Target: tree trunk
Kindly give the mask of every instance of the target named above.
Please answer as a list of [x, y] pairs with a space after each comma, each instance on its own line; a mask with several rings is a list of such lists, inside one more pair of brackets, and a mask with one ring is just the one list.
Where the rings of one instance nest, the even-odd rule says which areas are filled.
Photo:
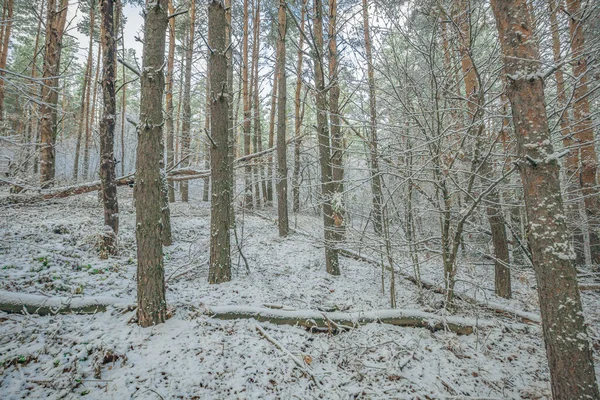
[[304, 111], [301, 104], [302, 76], [304, 39], [305, 17], [307, 4], [308, 0], [302, 0], [302, 4], [299, 41], [298, 46], [296, 72], [297, 75], [295, 97], [295, 128], [294, 135], [295, 139], [294, 144], [294, 165], [292, 191], [293, 203], [293, 212], [298, 213], [300, 209], [300, 151], [302, 142], [300, 137], [301, 135], [302, 119], [301, 110]]
[[334, 188], [334, 201], [332, 205], [336, 239], [340, 241], [343, 236], [346, 228], [345, 223], [345, 207], [343, 199], [344, 187], [344, 178], [343, 157], [345, 151], [343, 141], [343, 134], [341, 128], [341, 124], [339, 104], [340, 91], [339, 82], [337, 39], [337, 0], [329, 0], [329, 41], [329, 83], [330, 87], [329, 94], [329, 103], [331, 134], [332, 157], [331, 161], [332, 165], [332, 176]]
[[[91, 100], [90, 99], [90, 91], [88, 91], [86, 102], [86, 125], [83, 167], [83, 175], [86, 180], [89, 176], [90, 156], [90, 149], [93, 133], [93, 127], [95, 116], [95, 108], [97, 93], [97, 88], [100, 68], [101, 52], [102, 47], [99, 44], [98, 48], [94, 82], [91, 96]], [[90, 110], [90, 101], [91, 101], [91, 111]]]
[[325, 84], [323, 52], [323, 6], [321, 0], [314, 0], [314, 44], [315, 48], [314, 55], [315, 86], [316, 94], [317, 129], [319, 156], [319, 161], [321, 169], [321, 188], [324, 229], [325, 259], [327, 272], [333, 275], [340, 275], [339, 261], [337, 252], [335, 248], [335, 229], [332, 202], [332, 197], [335, 192], [335, 186], [332, 179], [331, 150], [330, 138], [327, 114], [328, 110], [327, 101], [327, 90]]
[[[173, 152], [174, 142], [174, 131], [173, 108], [173, 77], [174, 69], [175, 47], [175, 18], [171, 18], [169, 21], [169, 47], [167, 63], [166, 90], [166, 129], [167, 133], [166, 144], [167, 170], [173, 168], [174, 164], [174, 156]], [[169, 202], [174, 202], [175, 200], [174, 188], [172, 183], [168, 183], [168, 196]], [[169, 0], [169, 14], [174, 14], [173, 0]]]
[[[227, 41], [227, 68], [228, 98], [229, 103], [228, 107], [229, 129], [228, 143], [229, 155], [228, 161], [229, 165], [229, 172], [231, 188], [230, 191], [230, 202], [231, 208], [229, 217], [230, 221], [230, 228], [235, 229], [236, 218], [235, 215], [235, 205], [233, 200], [236, 192], [236, 177], [233, 163], [236, 156], [236, 136], [235, 131], [236, 119], [234, 119], [234, 92], [233, 86], [234, 82], [233, 75], [233, 56], [232, 35], [233, 31], [232, 18], [232, 9], [231, 0], [225, 0], [224, 3], [226, 10], [226, 17], [227, 25], [226, 29]], [[207, 155], [205, 159], [205, 167], [207, 168], [211, 165]], [[210, 147], [206, 146], [207, 154], [210, 154]], [[208, 178], [205, 183], [208, 189]]]
[[[576, 181], [579, 159], [578, 149], [574, 148], [574, 142], [568, 116], [568, 105], [565, 87], [564, 76], [562, 68], [557, 68], [555, 73], [557, 96], [557, 106], [558, 110], [562, 110], [559, 117], [560, 133], [563, 139], [563, 146], [571, 150], [565, 158], [563, 166], [565, 170], [564, 174], [567, 182], [568, 202], [566, 206], [568, 214], [568, 221], [571, 221], [573, 233], [573, 246], [577, 255], [576, 264], [581, 265], [585, 264], [584, 245], [584, 235], [580, 225], [580, 221], [577, 196], [580, 186], [578, 179]], [[558, 20], [557, 16], [558, 12], [558, 0], [548, 0], [553, 53], [554, 58], [554, 62], [557, 66], [562, 62], [560, 36]]]
[[532, 39], [531, 18], [525, 0], [492, 0], [491, 4], [495, 16], [503, 54], [505, 72], [509, 79], [507, 94], [511, 104], [522, 180], [529, 226], [529, 239], [537, 282], [544, 337], [550, 370], [552, 393], [555, 400], [598, 399], [600, 395], [596, 381], [590, 344], [584, 321], [576, 271], [571, 261], [574, 257], [564, 216], [559, 179], [559, 166], [556, 159], [544, 159], [554, 153], [550, 139], [540, 67], [540, 56], [536, 41]]
[[[483, 118], [485, 100], [484, 93], [479, 87], [478, 71], [472, 57], [471, 32], [471, 23], [469, 7], [465, 0], [458, 0], [455, 5], [459, 13], [457, 24], [459, 31], [459, 50], [461, 57], [461, 64], [467, 100], [469, 123], [477, 131], [483, 132], [485, 128]], [[486, 212], [490, 226], [494, 251], [495, 277], [495, 291], [498, 296], [509, 299], [512, 295], [510, 270], [509, 266], [510, 262], [508, 250], [508, 241], [500, 204], [498, 190], [494, 188], [487, 197]], [[475, 156], [473, 162], [477, 163], [481, 177], [482, 183], [491, 182], [493, 173], [491, 162], [485, 154], [479, 161]], [[490, 142], [495, 142], [494, 138], [489, 137]], [[478, 133], [477, 141], [481, 140]], [[475, 154], [481, 153], [476, 149]]]
[[[39, 119], [34, 116], [32, 123], [31, 131], [32, 131], [33, 152], [34, 156], [32, 161], [34, 173], [38, 172], [38, 162], [39, 130]], [[31, 70], [31, 78], [37, 78], [37, 61], [40, 38], [42, 30], [42, 19], [39, 17], [34, 48], [34, 52]], [[36, 116], [37, 105], [32, 101], [31, 110], [32, 115]], [[40, 16], [44, 14], [45, 1], [41, 1], [39, 14]], [[37, 86], [33, 86], [32, 92], [38, 94], [39, 90]]]
[[598, 163], [594, 143], [594, 131], [590, 109], [588, 91], [587, 74], [588, 64], [585, 52], [585, 40], [583, 28], [583, 17], [588, 14], [581, 9], [581, 0], [567, 0], [567, 11], [569, 15], [569, 20], [571, 44], [571, 54], [574, 60], [573, 74], [577, 80], [574, 91], [573, 117], [574, 121], [573, 130], [575, 140], [578, 144], [581, 164], [580, 178], [581, 192], [583, 196], [588, 227], [591, 259], [597, 271], [600, 271], [600, 202], [597, 184], [597, 175]]
[[221, 283], [231, 280], [230, 235], [231, 186], [228, 162], [229, 158], [229, 111], [227, 61], [226, 53], [227, 39], [227, 24], [226, 11], [221, 0], [210, 0], [208, 7], [208, 42], [211, 49], [209, 64], [211, 95], [211, 135], [214, 142], [211, 148], [211, 171], [212, 175], [210, 260], [209, 271], [209, 283]]
[[116, 46], [113, 0], [102, 0], [101, 5], [102, 23], [101, 36], [101, 42], [103, 49], [103, 69], [102, 84], [104, 105], [103, 110], [103, 115], [100, 126], [100, 154], [101, 158], [100, 169], [100, 176], [102, 184], [102, 195], [104, 210], [104, 218], [105, 230], [102, 237], [101, 252], [113, 255], [117, 254], [117, 239], [119, 223], [119, 211], [117, 195], [114, 149], [114, 135], [116, 120], [116, 103], [115, 86], [116, 78], [115, 74], [116, 68], [115, 58]]
[[[257, 0], [254, 12], [254, 27], [253, 38], [254, 36], [252, 55], [252, 67], [251, 71], [252, 75], [252, 99], [253, 119], [254, 123], [253, 130], [253, 148], [254, 152], [258, 152], [262, 150], [262, 140], [261, 136], [262, 132], [260, 112], [260, 94], [259, 90], [260, 86], [259, 76], [260, 26], [261, 21], [260, 14], [260, 0]], [[255, 164], [254, 169], [254, 191], [257, 206], [260, 206], [262, 200], [260, 186], [264, 183], [262, 171], [262, 163], [259, 159]]]
[[[0, 50], [0, 69], [2, 70], [6, 69], [7, 58], [13, 21], [13, 6], [14, 0], [5, 0], [6, 14], [3, 19], [2, 35], [0, 39], [2, 43]], [[5, 95], [4, 88], [4, 78], [5, 72], [0, 71], [0, 122], [4, 121], [4, 99]]]
[[[210, 83], [210, 65], [211, 64], [207, 63], [207, 80], [205, 90], [206, 99], [205, 108], [205, 132], [210, 133], [211, 125], [211, 103], [212, 103], [210, 98], [211, 94]], [[210, 186], [210, 178], [206, 177], [203, 181], [203, 201], [209, 201]], [[205, 144], [204, 165], [205, 169], [210, 169], [210, 143], [207, 141]], [[210, 57], [210, 49], [207, 54], [207, 61]]]
[[[249, 88], [249, 70], [248, 66], [249, 60], [249, 23], [250, 17], [248, 5], [248, 0], [244, 0], [243, 7], [244, 7], [242, 49], [242, 80], [243, 124], [244, 152], [245, 156], [251, 153], [251, 104]], [[253, 208], [252, 177], [252, 167], [249, 162], [244, 169], [245, 192], [244, 197], [244, 206], [249, 209]]]
[[382, 230], [382, 192], [381, 177], [379, 169], [378, 150], [377, 123], [377, 106], [375, 88], [374, 72], [372, 56], [372, 49], [370, 36], [368, 4], [367, 0], [363, 0], [363, 13], [365, 46], [367, 61], [367, 71], [369, 86], [370, 124], [369, 156], [371, 177], [371, 184], [373, 200], [373, 222], [375, 233], [381, 236]]
[[88, 54], [82, 90], [80, 116], [75, 153], [74, 168], [73, 179], [77, 181], [79, 170], [80, 153], [82, 136], [84, 129], [84, 125], [86, 113], [89, 111], [86, 107], [86, 99], [89, 98], [89, 92], [91, 73], [93, 62], [93, 40], [95, 24], [95, 1], [92, 1], [90, 5], [90, 26], [89, 24], [90, 34], [88, 50]]
[[[278, 83], [278, 78], [277, 71], [275, 71], [273, 81], [273, 86], [271, 99], [271, 103], [269, 129], [268, 147], [271, 148], [274, 146], [275, 130], [275, 123], [277, 99]], [[274, 168], [273, 163], [273, 157], [269, 156], [267, 163], [267, 196], [267, 205], [271, 205], [273, 201], [273, 172]]]
[[276, 63], [278, 79], [278, 101], [277, 106], [278, 110], [277, 133], [277, 173], [276, 182], [279, 235], [285, 238], [289, 233], [288, 206], [288, 183], [286, 133], [286, 114], [287, 92], [287, 83], [285, 67], [286, 51], [285, 43], [287, 30], [286, 19], [286, 7], [284, 1], [280, 0], [278, 14], [278, 23], [277, 52]]
[[40, 183], [42, 187], [52, 186], [55, 178], [55, 144], [57, 133], [57, 122], [58, 88], [63, 35], [66, 21], [68, 4], [67, 0], [48, 0], [47, 5], [46, 32], [43, 72], [42, 101], [40, 108], [41, 119], [39, 128], [41, 144], [40, 155]]
[[158, 0], [147, 4], [145, 12], [143, 58], [141, 81], [141, 94], [136, 167], [136, 183], [134, 188], [136, 205], [136, 232], [138, 265], [137, 269], [138, 303], [137, 313], [139, 326], [146, 327], [163, 323], [166, 318], [166, 309], [162, 238], [163, 233], [161, 181], [161, 161], [163, 157], [162, 137], [163, 115], [164, 69], [165, 40], [168, 21], [167, 17], [168, 0]]
[[[193, 54], [195, 30], [195, 0], [191, 0], [189, 12], [189, 25], [188, 42], [186, 47], [185, 78], [183, 100], [182, 108], [183, 108], [182, 124], [181, 155], [182, 159], [181, 166], [184, 167], [189, 166], [190, 162], [189, 158], [191, 155], [190, 151], [191, 133], [191, 82]], [[189, 195], [188, 182], [184, 180], [180, 187], [182, 202], [188, 202]]]

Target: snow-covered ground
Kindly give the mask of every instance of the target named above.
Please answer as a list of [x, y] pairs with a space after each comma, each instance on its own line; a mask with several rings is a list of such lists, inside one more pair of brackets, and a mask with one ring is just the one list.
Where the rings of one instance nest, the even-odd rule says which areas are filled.
[[[492, 320], [494, 326], [484, 326], [471, 335], [370, 323], [340, 334], [311, 333], [302, 328], [243, 319], [222, 321], [206, 314], [207, 306], [239, 305], [261, 307], [277, 305], [295, 309], [365, 311], [389, 309], [389, 273], [385, 277], [386, 290], [382, 293], [381, 269], [365, 262], [341, 257], [342, 277], [332, 277], [325, 273], [322, 249], [319, 242], [320, 219], [307, 216], [298, 217], [298, 227], [311, 234], [294, 233], [285, 239], [279, 238], [276, 225], [254, 214], [238, 214], [238, 240], [249, 267], [236, 250], [233, 255], [234, 271], [232, 282], [220, 285], [208, 285], [209, 205], [194, 197], [189, 204], [176, 203], [171, 206], [174, 244], [164, 250], [168, 301], [173, 316], [161, 326], [143, 329], [130, 321], [136, 312], [111, 309], [91, 315], [64, 315], [42, 316], [0, 313], [0, 398], [51, 398], [138, 399], [311, 398], [335, 399], [358, 398], [454, 399], [479, 398], [549, 399], [549, 378], [540, 328], [497, 314], [475, 304], [459, 302], [453, 314], [473, 320]], [[0, 207], [0, 290], [54, 296], [108, 296], [122, 299], [124, 303], [135, 303], [135, 215], [131, 200], [132, 188], [120, 188], [120, 256], [101, 261], [95, 246], [103, 225], [101, 207], [95, 193], [30, 205]], [[489, 271], [465, 263], [460, 269], [461, 293], [487, 300], [522, 311], [535, 312], [534, 278], [525, 270], [515, 278], [516, 300], [500, 301], [490, 291]], [[442, 297], [397, 276], [397, 308], [447, 315], [440, 307]], [[598, 299], [586, 292], [586, 311], [594, 336], [598, 337]], [[436, 282], [440, 268], [435, 259], [422, 265], [423, 278]], [[258, 330], [260, 326], [281, 348], [265, 338]], [[301, 368], [292, 359], [301, 360]]]

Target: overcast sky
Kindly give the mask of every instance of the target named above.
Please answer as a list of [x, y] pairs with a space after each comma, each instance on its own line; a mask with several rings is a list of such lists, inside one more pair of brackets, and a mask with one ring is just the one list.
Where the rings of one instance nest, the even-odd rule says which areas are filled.
[[[127, 20], [124, 29], [124, 41], [126, 49], [134, 49], [139, 59], [141, 60], [142, 50], [142, 44], [134, 39], [135, 36], [143, 37], [143, 18], [141, 15], [141, 7], [126, 5], [123, 11]], [[80, 20], [84, 17], [78, 5], [78, 2], [73, 1], [69, 6], [69, 19], [71, 22], [70, 26], [73, 27], [68, 33], [79, 40], [79, 56], [82, 61], [87, 55], [89, 37], [81, 33], [75, 28]]]

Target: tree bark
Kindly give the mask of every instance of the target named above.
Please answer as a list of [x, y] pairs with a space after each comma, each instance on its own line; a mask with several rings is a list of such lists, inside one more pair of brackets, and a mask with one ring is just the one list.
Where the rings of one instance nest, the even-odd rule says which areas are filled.
[[[166, 92], [166, 145], [167, 169], [173, 168], [174, 164], [174, 130], [173, 107], [173, 79], [174, 69], [175, 47], [175, 18], [171, 18], [169, 21], [169, 46], [167, 63]], [[168, 196], [169, 202], [175, 202], [174, 185], [170, 183], [168, 185]], [[173, 0], [169, 0], [168, 6], [171, 16], [175, 11], [173, 4]]]
[[80, 153], [82, 136], [85, 129], [84, 125], [86, 113], [90, 110], [87, 109], [86, 99], [89, 98], [89, 91], [91, 74], [93, 62], [93, 40], [95, 25], [95, 1], [92, 1], [90, 5], [90, 23], [89, 28], [90, 34], [88, 50], [88, 54], [82, 90], [80, 117], [77, 138], [75, 153], [73, 177], [76, 182], [79, 173]]
[[286, 44], [285, 46], [287, 28], [286, 19], [286, 6], [283, 0], [280, 0], [278, 10], [278, 26], [277, 49], [277, 55], [276, 59], [278, 80], [278, 101], [277, 106], [278, 110], [277, 131], [277, 173], [276, 182], [279, 235], [285, 238], [289, 233], [288, 204], [288, 181], [287, 158], [286, 133], [286, 114], [287, 92], [287, 83], [285, 67], [286, 51]]
[[[476, 131], [481, 132], [485, 131], [483, 117], [485, 100], [484, 93], [479, 86], [478, 70], [472, 57], [473, 51], [471, 41], [472, 36], [471, 27], [471, 17], [469, 6], [465, 0], [457, 0], [456, 7], [459, 13], [456, 24], [459, 30], [459, 52], [461, 56], [461, 64], [466, 94], [469, 123]], [[508, 250], [508, 242], [498, 190], [494, 188], [487, 197], [486, 212], [490, 226], [494, 253], [495, 275], [495, 292], [498, 296], [509, 299], [512, 295], [511, 289], [510, 260]], [[483, 184], [492, 180], [493, 169], [487, 155], [482, 155], [476, 148], [473, 162], [478, 164], [474, 170], [478, 168], [481, 175], [481, 180]], [[495, 143], [494, 138], [490, 137], [488, 141]], [[476, 140], [481, 140], [478, 133]], [[479, 147], [479, 143], [474, 146]]]
[[[83, 167], [83, 175], [86, 180], [89, 176], [90, 156], [90, 150], [93, 133], [93, 128], [95, 117], [95, 111], [99, 73], [100, 69], [101, 53], [102, 46], [100, 44], [98, 48], [94, 82], [90, 101], [90, 92], [88, 91], [86, 102], [87, 103], [86, 110], [86, 125]], [[90, 108], [90, 103], [91, 105], [91, 111]]]
[[55, 178], [55, 144], [57, 133], [57, 122], [58, 88], [63, 35], [66, 21], [68, 4], [67, 0], [48, 0], [47, 5], [46, 32], [43, 72], [42, 101], [40, 108], [41, 119], [39, 128], [41, 144], [40, 155], [40, 183], [42, 187], [52, 186]]
[[345, 232], [345, 207], [343, 199], [344, 187], [344, 177], [343, 158], [345, 150], [343, 142], [343, 134], [341, 128], [341, 124], [339, 102], [340, 93], [339, 78], [337, 40], [337, 0], [329, 0], [329, 23], [328, 28], [329, 38], [328, 42], [329, 58], [329, 103], [331, 134], [332, 157], [331, 161], [332, 167], [332, 175], [334, 190], [334, 201], [332, 205], [336, 240], [341, 240]]
[[597, 176], [598, 162], [594, 144], [594, 132], [588, 94], [587, 71], [588, 67], [587, 56], [585, 52], [585, 40], [583, 28], [584, 11], [581, 7], [581, 0], [567, 0], [567, 11], [569, 15], [569, 21], [571, 44], [571, 54], [574, 60], [573, 73], [577, 81], [574, 88], [573, 120], [574, 118], [573, 130], [575, 141], [579, 146], [578, 150], [580, 155], [581, 167], [579, 179], [585, 207], [585, 214], [587, 219], [591, 259], [597, 271], [600, 271], [600, 201], [597, 183]]
[[209, 47], [213, 50], [210, 54], [210, 69], [211, 135], [214, 142], [211, 148], [211, 171], [212, 175], [210, 261], [209, 270], [209, 283], [213, 284], [231, 281], [230, 230], [231, 193], [230, 173], [228, 164], [229, 156], [229, 104], [226, 48], [227, 44], [227, 24], [226, 11], [221, 0], [210, 0], [208, 6], [208, 39]]
[[163, 323], [166, 318], [166, 307], [162, 239], [163, 233], [161, 179], [161, 161], [163, 157], [162, 136], [163, 116], [164, 72], [165, 39], [168, 21], [167, 17], [168, 0], [158, 0], [146, 5], [144, 32], [143, 61], [141, 80], [141, 93], [136, 170], [137, 177], [134, 192], [136, 203], [136, 231], [138, 264], [137, 273], [138, 292], [137, 297], [138, 304], [137, 313], [139, 326], [146, 327]]
[[297, 75], [295, 97], [295, 126], [294, 135], [295, 139], [294, 144], [294, 165], [292, 189], [293, 205], [293, 212], [298, 213], [300, 209], [300, 153], [302, 141], [300, 137], [302, 124], [303, 110], [301, 102], [302, 80], [302, 75], [304, 39], [305, 19], [308, 0], [302, 0], [300, 28], [297, 56], [296, 75]]
[[382, 235], [382, 194], [381, 177], [379, 169], [378, 150], [377, 123], [377, 105], [375, 89], [374, 70], [373, 65], [371, 40], [370, 36], [368, 4], [367, 0], [363, 0], [363, 12], [365, 49], [367, 60], [367, 71], [369, 87], [370, 125], [369, 155], [371, 178], [371, 184], [373, 200], [373, 222], [375, 233]]
[[335, 192], [335, 187], [332, 175], [331, 154], [331, 146], [328, 121], [327, 90], [325, 84], [323, 52], [323, 6], [321, 0], [314, 0], [314, 62], [317, 118], [317, 131], [319, 154], [319, 160], [321, 171], [321, 188], [323, 217], [326, 271], [333, 275], [340, 275], [339, 261], [337, 252], [335, 248], [335, 229], [332, 202], [332, 197]]
[[[277, 108], [278, 82], [278, 76], [275, 70], [273, 81], [273, 86], [271, 98], [271, 103], [270, 114], [268, 146], [270, 148], [274, 146], [275, 140], [275, 120]], [[267, 205], [271, 205], [273, 201], [273, 172], [274, 168], [273, 163], [273, 157], [269, 156], [267, 163]]]
[[[559, 119], [560, 133], [563, 139], [563, 146], [571, 150], [565, 158], [563, 165], [565, 169], [564, 174], [567, 182], [568, 202], [566, 206], [568, 214], [568, 220], [572, 222], [573, 238], [573, 245], [577, 258], [575, 262], [579, 266], [585, 264], [584, 243], [584, 235], [580, 225], [580, 214], [578, 209], [579, 204], [577, 198], [577, 194], [580, 188], [579, 182], [574, 180], [578, 175], [579, 154], [575, 147], [568, 115], [568, 105], [565, 86], [564, 75], [562, 68], [557, 68], [555, 73], [557, 96], [557, 106], [560, 113]], [[548, 0], [553, 53], [555, 66], [562, 62], [560, 36], [558, 20], [558, 12], [559, 4], [557, 0]]]
[[[370, 323], [383, 323], [397, 326], [421, 328], [437, 331], [447, 329], [460, 335], [472, 334], [475, 328], [471, 321], [457, 317], [441, 317], [434, 314], [412, 310], [379, 310], [360, 312], [325, 312], [314, 310], [292, 310], [265, 308], [245, 306], [209, 306], [207, 312], [213, 318], [224, 320], [247, 319], [254, 319], [260, 322], [267, 322], [278, 325], [285, 325], [300, 326], [312, 331], [333, 331], [348, 330], [359, 325]], [[490, 321], [478, 321], [478, 327], [493, 326]]]
[[[251, 104], [249, 82], [249, 69], [248, 65], [249, 61], [249, 22], [250, 18], [248, 3], [249, 0], [244, 0], [243, 5], [244, 14], [243, 21], [242, 56], [242, 86], [243, 118], [243, 129], [244, 155], [251, 154]], [[244, 180], [245, 184], [244, 191], [244, 207], [251, 209], [253, 206], [252, 171], [252, 167], [249, 163], [245, 165], [244, 174]]]
[[511, 105], [519, 158], [519, 164], [524, 191], [529, 233], [529, 239], [537, 282], [544, 337], [550, 370], [552, 394], [555, 400], [596, 399], [600, 397], [596, 380], [590, 344], [584, 321], [576, 271], [571, 261], [574, 257], [565, 220], [560, 188], [558, 161], [547, 156], [554, 154], [550, 139], [539, 60], [540, 56], [537, 44], [532, 35], [532, 22], [525, 0], [492, 0], [491, 4], [495, 17], [504, 58], [504, 67], [509, 81], [507, 92]]
[[113, 0], [102, 0], [101, 4], [102, 24], [102, 34], [101, 41], [103, 49], [103, 69], [102, 84], [104, 105], [103, 110], [103, 115], [100, 125], [100, 153], [101, 157], [100, 170], [100, 176], [102, 184], [102, 195], [104, 215], [105, 232], [103, 232], [101, 251], [113, 255], [117, 254], [117, 239], [119, 223], [119, 211], [117, 195], [114, 149], [114, 136], [116, 120], [116, 110], [115, 77], [116, 65], [115, 61], [116, 47]]
[[[191, 134], [191, 82], [195, 27], [195, 0], [191, 0], [189, 12], [189, 25], [188, 42], [186, 47], [185, 66], [185, 78], [182, 109], [182, 126], [181, 153], [182, 161], [181, 166], [185, 167], [189, 165]], [[182, 202], [188, 202], [189, 194], [188, 181], [183, 181], [180, 187]]]
[[[6, 15], [3, 19], [2, 35], [0, 39], [2, 42], [0, 50], [0, 69], [5, 70], [6, 66], [9, 46], [13, 21], [13, 6], [14, 0], [5, 0]], [[4, 87], [4, 72], [0, 70], [0, 122], [4, 120], [4, 100], [5, 96]]]

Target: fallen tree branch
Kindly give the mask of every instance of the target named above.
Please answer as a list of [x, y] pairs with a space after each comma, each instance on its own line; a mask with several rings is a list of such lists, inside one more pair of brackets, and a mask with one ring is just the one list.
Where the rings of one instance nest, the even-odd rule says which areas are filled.
[[108, 306], [121, 309], [130, 308], [134, 307], [133, 303], [123, 299], [103, 296], [97, 297], [48, 297], [40, 295], [4, 291], [0, 291], [0, 311], [11, 313], [21, 313], [36, 314], [41, 316], [45, 315], [64, 314], [68, 313], [91, 314], [98, 312], [105, 312]]
[[[483, 307], [496, 313], [512, 317], [516, 317], [525, 323], [534, 323], [539, 324], [541, 320], [538, 314], [526, 312], [509, 308], [499, 303], [478, 301], [462, 294], [455, 294], [455, 297], [463, 301]], [[382, 265], [378, 261], [366, 256], [347, 249], [338, 249], [338, 253], [346, 257], [366, 262], [378, 266]], [[420, 284], [425, 288], [435, 292], [445, 294], [444, 289], [432, 282], [429, 282], [420, 278]], [[413, 276], [404, 272], [397, 270], [396, 272], [400, 273], [402, 277], [411, 282], [416, 284], [418, 283], [417, 279]], [[386, 269], [391, 269], [388, 265]]]
[[256, 325], [256, 329], [265, 339], [271, 343], [290, 358], [301, 370], [303, 372], [310, 377], [317, 387], [321, 387], [321, 385], [312, 372], [309, 367], [304, 364], [299, 358], [294, 355], [288, 350], [280, 343], [266, 332], [262, 327]]
[[209, 306], [206, 311], [214, 318], [223, 320], [242, 319], [254, 319], [260, 322], [268, 322], [279, 325], [301, 326], [311, 331], [331, 331], [331, 320], [339, 327], [347, 326], [352, 327], [369, 323], [383, 323], [397, 326], [426, 328], [432, 331], [449, 330], [461, 335], [470, 334], [478, 327], [494, 326], [493, 322], [450, 316], [441, 316], [416, 310], [402, 310], [398, 309], [350, 312], [335, 312], [325, 313], [315, 310], [293, 310], [275, 309], [246, 306]]

